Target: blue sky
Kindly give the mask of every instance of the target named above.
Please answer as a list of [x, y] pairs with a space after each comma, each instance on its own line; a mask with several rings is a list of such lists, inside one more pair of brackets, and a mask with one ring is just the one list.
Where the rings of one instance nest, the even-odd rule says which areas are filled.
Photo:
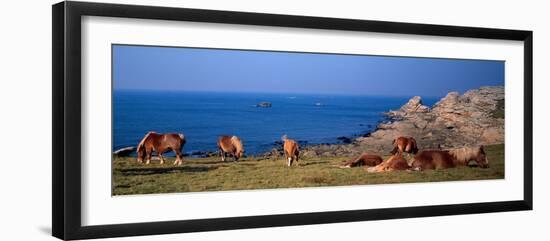
[[451, 91], [458, 91], [462, 93], [470, 89], [486, 86], [504, 85], [504, 62], [500, 61], [447, 59], [328, 54], [210, 49], [113, 45], [113, 86], [115, 90], [152, 90], [238, 92], [262, 92], [285, 93], [368, 95], [375, 96], [442, 96]]

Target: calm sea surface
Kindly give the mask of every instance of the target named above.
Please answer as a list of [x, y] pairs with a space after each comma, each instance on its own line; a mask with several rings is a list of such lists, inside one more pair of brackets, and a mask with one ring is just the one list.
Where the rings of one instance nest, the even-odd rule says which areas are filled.
[[[271, 150], [274, 142], [280, 140], [283, 133], [296, 140], [305, 141], [309, 144], [328, 143], [337, 143], [340, 136], [352, 137], [374, 130], [377, 124], [384, 119], [383, 112], [393, 109], [397, 109], [411, 97], [378, 97], [322, 95], [283, 94], [219, 93], [195, 92], [113, 91], [113, 112], [114, 138], [113, 149], [136, 145], [148, 131], [185, 133], [187, 142], [183, 150], [188, 153], [195, 151], [216, 151], [216, 138], [220, 135], [238, 135], [243, 140], [247, 154], [256, 154]], [[423, 98], [424, 104], [431, 106], [436, 102], [437, 98]], [[272, 108], [255, 107], [260, 102], [272, 102]]]

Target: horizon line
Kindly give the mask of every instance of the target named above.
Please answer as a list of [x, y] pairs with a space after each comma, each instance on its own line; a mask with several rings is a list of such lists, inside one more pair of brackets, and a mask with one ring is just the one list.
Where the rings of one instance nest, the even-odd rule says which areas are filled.
[[504, 87], [504, 85], [493, 85], [489, 86], [482, 86], [475, 88], [470, 89], [463, 92], [455, 90], [449, 90], [446, 94], [440, 95], [383, 95], [369, 94], [347, 93], [336, 93], [318, 92], [314, 93], [310, 92], [280, 92], [258, 91], [235, 91], [213, 90], [194, 90], [172, 89], [118, 89], [112, 88], [112, 92], [119, 91], [124, 91], [147, 92], [177, 92], [200, 93], [225, 93], [232, 94], [230, 93], [241, 94], [268, 94], [291, 95], [317, 95], [340, 96], [353, 96], [376, 97], [404, 97], [411, 98], [415, 96], [418, 96], [426, 98], [442, 98], [449, 93], [453, 92], [457, 92], [462, 95], [463, 94], [470, 90], [479, 89], [485, 87]]
[[[402, 97], [411, 98], [415, 96], [420, 96], [426, 98], [441, 98], [444, 96], [428, 95], [382, 95], [368, 94], [346, 93], [342, 93], [312, 92], [278, 92], [256, 91], [230, 91], [208, 90], [181, 90], [163, 89], [116, 89], [112, 88], [113, 92], [118, 91], [123, 91], [146, 92], [177, 92], [200, 93], [223, 93], [232, 94], [230, 93], [239, 94], [267, 94], [290, 95], [316, 95], [339, 96], [352, 96], [375, 97]], [[450, 91], [447, 93], [454, 92], [455, 91]]]

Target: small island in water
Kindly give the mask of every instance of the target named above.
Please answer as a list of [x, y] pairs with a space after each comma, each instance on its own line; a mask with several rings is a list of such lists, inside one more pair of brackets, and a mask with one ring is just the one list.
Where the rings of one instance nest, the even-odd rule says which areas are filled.
[[257, 104], [256, 103], [256, 107], [268, 108], [272, 107], [272, 103], [270, 102], [261, 102]]

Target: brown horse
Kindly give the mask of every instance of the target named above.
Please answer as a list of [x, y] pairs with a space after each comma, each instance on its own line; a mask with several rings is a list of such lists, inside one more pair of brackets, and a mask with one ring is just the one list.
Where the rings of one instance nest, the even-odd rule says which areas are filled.
[[380, 156], [366, 153], [363, 153], [363, 154], [357, 157], [355, 157], [349, 160], [339, 167], [344, 168], [349, 168], [359, 166], [374, 166], [378, 165], [383, 162], [383, 160]]
[[296, 141], [290, 139], [289, 140], [285, 134], [282, 138], [283, 143], [284, 141], [283, 148], [285, 156], [288, 161], [288, 165], [289, 167], [291, 166], [293, 161], [294, 161], [298, 162], [299, 156], [299, 146]]
[[403, 156], [403, 155], [398, 153], [398, 154], [392, 156], [388, 159], [378, 165], [374, 167], [368, 168], [368, 172], [386, 172], [398, 170], [408, 170], [410, 167], [407, 162], [407, 161]]
[[416, 141], [413, 137], [406, 137], [402, 136], [393, 140], [392, 143], [394, 147], [390, 154], [394, 154], [398, 153], [401, 154], [404, 152], [412, 154], [416, 154], [418, 151], [418, 149]]
[[234, 158], [235, 161], [239, 161], [237, 160], [242, 157], [244, 153], [244, 149], [241, 141], [239, 137], [235, 136], [220, 136], [217, 143], [218, 149], [223, 161], [225, 161], [226, 156], [227, 154], [231, 154]]
[[174, 165], [181, 165], [183, 160], [182, 149], [186, 142], [186, 140], [183, 134], [175, 133], [160, 134], [155, 132], [148, 132], [143, 138], [138, 145], [137, 150], [137, 160], [139, 163], [143, 163], [143, 159], [146, 158], [146, 164], [150, 164], [152, 152], [155, 151], [158, 155], [160, 159], [160, 164], [164, 164], [164, 158], [162, 154], [170, 150], [174, 151], [176, 155], [176, 160], [174, 161]]
[[413, 162], [411, 166], [415, 170], [439, 169], [452, 168], [458, 166], [467, 166], [471, 160], [475, 161], [479, 167], [484, 168], [489, 168], [489, 163], [484, 150], [483, 146], [478, 146], [476, 147], [467, 147], [448, 150], [424, 150], [420, 152], [414, 157]]

